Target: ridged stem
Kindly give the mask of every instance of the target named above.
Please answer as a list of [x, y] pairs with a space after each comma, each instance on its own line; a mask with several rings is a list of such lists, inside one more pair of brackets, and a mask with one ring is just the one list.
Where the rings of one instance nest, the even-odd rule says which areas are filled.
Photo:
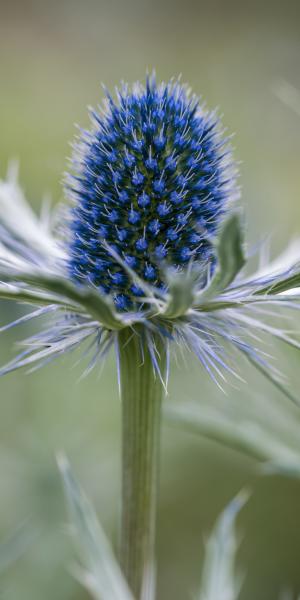
[[[122, 404], [122, 504], [121, 527], [121, 565], [126, 578], [136, 600], [153, 600], [154, 592], [154, 559], [157, 501], [161, 413], [161, 403], [164, 390], [159, 376], [155, 374], [150, 354], [142, 335], [133, 332], [128, 328], [119, 333], [121, 396]], [[165, 350], [158, 337], [155, 341], [158, 352], [156, 356], [162, 376], [165, 371]]]

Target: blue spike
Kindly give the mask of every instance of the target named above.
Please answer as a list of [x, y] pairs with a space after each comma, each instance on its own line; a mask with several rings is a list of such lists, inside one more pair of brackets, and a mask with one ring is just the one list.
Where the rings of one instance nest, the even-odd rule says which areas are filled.
[[134, 284], [132, 284], [130, 288], [131, 292], [135, 295], [134, 296], [140, 297], [138, 296], [144, 296], [144, 291], [138, 285]]
[[156, 276], [156, 271], [154, 267], [150, 264], [148, 264], [145, 266], [144, 273], [145, 279], [151, 281], [155, 280]]
[[168, 228], [166, 234], [167, 232], [167, 236], [168, 240], [173, 241], [177, 240], [179, 235], [174, 228]]
[[181, 261], [186, 262], [190, 259], [192, 255], [192, 251], [188, 247], [184, 247], [180, 249], [179, 253]]
[[137, 187], [142, 185], [144, 181], [144, 176], [142, 173], [138, 172], [136, 172], [132, 177], [132, 181], [133, 185]]
[[148, 225], [148, 231], [155, 236], [158, 234], [161, 228], [161, 225], [158, 219], [153, 219], [155, 220], [150, 221]]
[[158, 163], [156, 159], [151, 157], [150, 157], [145, 160], [145, 164], [146, 168], [150, 171], [156, 171], [158, 168]]
[[136, 164], [136, 160], [134, 156], [132, 154], [128, 153], [124, 155], [123, 161], [126, 167], [131, 168]]
[[120, 242], [124, 242], [128, 237], [129, 235], [129, 231], [126, 229], [119, 229], [117, 232], [117, 236]]
[[167, 170], [173, 173], [174, 172], [176, 171], [177, 167], [177, 162], [173, 156], [168, 156], [165, 161], [165, 165]]
[[127, 265], [132, 269], [134, 269], [137, 267], [138, 261], [136, 257], [131, 255], [124, 255], [124, 260]]
[[136, 249], [140, 252], [140, 251], [144, 252], [147, 249], [148, 245], [148, 244], [145, 238], [139, 238], [136, 243], [135, 245]]
[[117, 309], [118, 310], [121, 312], [122, 312], [128, 308], [130, 303], [129, 297], [124, 294], [117, 294], [114, 298], [114, 302]]
[[158, 136], [154, 138], [153, 142], [156, 149], [160, 151], [163, 150], [166, 144], [166, 138], [163, 136]]
[[108, 215], [107, 217], [110, 222], [114, 224], [118, 222], [120, 217], [119, 212], [118, 210], [114, 209], [112, 209]]
[[161, 178], [159, 179], [155, 179], [153, 182], [152, 186], [155, 193], [159, 195], [162, 195], [165, 189], [165, 181]]
[[129, 199], [129, 195], [127, 191], [123, 189], [124, 190], [119, 191], [118, 197], [121, 204], [125, 204], [127, 203]]
[[128, 222], [133, 225], [136, 225], [141, 219], [141, 214], [137, 211], [133, 209], [131, 209], [128, 215]]
[[151, 201], [150, 197], [144, 190], [143, 192], [138, 198], [138, 203], [139, 207], [144, 208], [145, 208], [150, 205]]
[[170, 197], [171, 202], [176, 205], [180, 204], [183, 200], [183, 196], [175, 190], [171, 192]]
[[111, 273], [110, 276], [111, 281], [116, 285], [120, 285], [124, 284], [125, 280], [125, 276], [124, 273], [118, 272], [114, 273]]
[[158, 214], [160, 217], [164, 217], [168, 215], [170, 211], [170, 207], [165, 203], [161, 203], [157, 206], [156, 210]]
[[167, 250], [162, 244], [158, 244], [160, 245], [156, 246], [154, 253], [155, 254], [155, 258], [159, 261], [164, 260], [167, 254]]

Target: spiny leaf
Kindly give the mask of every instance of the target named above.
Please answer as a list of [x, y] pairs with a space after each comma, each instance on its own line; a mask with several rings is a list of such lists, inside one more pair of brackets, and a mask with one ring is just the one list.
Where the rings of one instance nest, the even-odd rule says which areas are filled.
[[112, 301], [93, 290], [86, 287], [85, 288], [77, 287], [67, 280], [61, 277], [32, 272], [31, 274], [14, 272], [12, 273], [0, 272], [0, 279], [11, 283], [18, 281], [36, 288], [32, 293], [37, 293], [42, 290], [57, 295], [66, 300], [66, 305], [69, 302], [76, 303], [83, 308], [104, 326], [110, 329], [116, 330], [124, 327], [123, 321], [119, 318], [114, 309]]
[[237, 549], [237, 543], [235, 529], [235, 522], [237, 515], [248, 499], [248, 493], [244, 491], [234, 498], [226, 508], [218, 519], [211, 535], [207, 542], [206, 547], [205, 559], [203, 569], [201, 587], [199, 596], [199, 600], [236, 600], [239, 594], [241, 583], [235, 572], [235, 557]]
[[234, 213], [226, 220], [216, 241], [217, 259], [217, 268], [209, 286], [199, 295], [199, 305], [209, 300], [224, 291], [230, 284], [245, 264], [245, 259], [243, 249], [243, 239], [241, 227], [240, 218], [238, 214]]
[[238, 308], [236, 309], [243, 308], [246, 304], [246, 302], [240, 301], [233, 301], [219, 300], [221, 301], [215, 300], [214, 300], [203, 303], [197, 305], [197, 310], [201, 311], [202, 312], [213, 312], [230, 308]]
[[58, 460], [61, 473], [63, 479], [64, 489], [70, 514], [71, 522], [77, 535], [78, 546], [84, 563], [85, 570], [80, 571], [79, 578], [94, 598], [96, 600], [133, 600], [132, 595], [124, 578], [120, 568], [98, 520], [95, 511], [76, 481], [73, 476], [69, 464], [64, 456], [60, 456]]
[[271, 283], [263, 287], [256, 292], [257, 295], [268, 294], [277, 294], [285, 292], [295, 288], [300, 287], [300, 264], [299, 267], [299, 272], [294, 273], [290, 276], [284, 278]]
[[47, 306], [53, 304], [63, 307], [71, 311], [75, 311], [80, 312], [81, 308], [80, 306], [75, 304], [71, 304], [59, 297], [42, 292], [35, 291], [10, 285], [0, 285], [0, 299], [9, 300], [14, 300], [21, 303], [27, 303], [32, 305]]
[[168, 285], [168, 293], [169, 299], [165, 308], [162, 313], [163, 316], [167, 318], [174, 319], [184, 315], [193, 304], [195, 299], [195, 288], [198, 274], [192, 269], [187, 269], [186, 271], [180, 272], [172, 272], [170, 271], [166, 272], [166, 276]]

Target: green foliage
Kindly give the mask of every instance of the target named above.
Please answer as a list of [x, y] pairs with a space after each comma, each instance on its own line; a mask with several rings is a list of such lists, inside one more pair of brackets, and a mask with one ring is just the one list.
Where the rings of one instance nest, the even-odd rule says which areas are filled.
[[187, 311], [194, 304], [195, 298], [195, 287], [197, 280], [197, 273], [193, 269], [188, 270], [181, 272], [167, 272], [166, 277], [169, 287], [168, 291], [169, 299], [163, 313], [163, 317], [174, 319], [184, 315]]
[[199, 305], [206, 302], [225, 290], [232, 282], [245, 264], [245, 259], [243, 249], [243, 235], [240, 221], [240, 217], [237, 213], [233, 213], [225, 222], [215, 243], [217, 252], [218, 260], [216, 271], [208, 288], [200, 296], [199, 301]]
[[16, 562], [20, 558], [22, 557], [35, 539], [37, 535], [35, 531], [33, 531], [28, 522], [26, 522], [18, 527], [10, 536], [6, 541], [0, 543], [0, 575]]
[[[115, 312], [111, 301], [105, 297], [97, 293], [92, 289], [82, 289], [77, 287], [65, 279], [57, 276], [54, 277], [50, 274], [40, 272], [27, 274], [23, 272], [16, 272], [13, 276], [8, 274], [0, 268], [0, 275], [1, 281], [19, 281], [33, 287], [29, 290], [22, 290], [21, 295], [19, 290], [10, 285], [6, 287], [2, 285], [0, 288], [0, 298], [20, 300], [30, 302], [32, 298], [35, 304], [40, 297], [41, 299], [40, 304], [47, 304], [51, 303], [61, 305], [74, 311], [80, 313], [83, 309], [94, 318], [109, 329], [120, 329], [124, 327], [122, 323], [118, 318]], [[43, 295], [46, 291], [47, 295]]]
[[235, 529], [235, 521], [238, 513], [246, 501], [248, 496], [247, 492], [242, 492], [232, 500], [219, 517], [209, 538], [206, 544], [206, 550], [203, 568], [200, 593], [197, 600], [237, 600], [241, 584], [241, 580], [237, 575], [235, 569], [235, 557], [238, 546]]
[[60, 456], [58, 460], [63, 480], [65, 494], [70, 515], [71, 524], [76, 535], [76, 540], [85, 569], [79, 569], [78, 574], [78, 578], [89, 591], [95, 600], [133, 600], [133, 599], [109, 544], [98, 520], [95, 511], [76, 481], [72, 474], [70, 467], [65, 457]]
[[300, 443], [299, 439], [300, 419], [300, 410], [286, 403], [279, 404], [263, 399], [264, 405], [264, 411], [261, 410], [261, 404], [254, 397], [250, 404], [245, 401], [238, 401], [233, 398], [225, 399], [217, 405], [187, 402], [176, 405], [169, 403], [165, 406], [164, 412], [167, 422], [173, 425], [193, 432], [247, 455], [263, 464], [264, 472], [282, 474], [300, 478]]

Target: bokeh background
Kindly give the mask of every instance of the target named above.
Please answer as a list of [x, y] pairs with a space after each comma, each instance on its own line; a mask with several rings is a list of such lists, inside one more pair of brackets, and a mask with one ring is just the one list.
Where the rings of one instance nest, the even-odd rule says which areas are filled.
[[[180, 74], [211, 107], [219, 106], [229, 131], [234, 133], [235, 155], [240, 164], [243, 203], [247, 216], [249, 245], [272, 233], [273, 251], [280, 250], [291, 237], [300, 233], [299, 171], [300, 141], [300, 121], [294, 96], [294, 111], [277, 97], [283, 80], [300, 89], [300, 6], [299, 1], [161, 0], [0, 0], [0, 175], [4, 177], [9, 159], [20, 159], [20, 178], [29, 200], [38, 211], [45, 193], [56, 202], [63, 198], [61, 181], [76, 123], [88, 125], [86, 105], [96, 105], [103, 95], [101, 82], [112, 88], [121, 80], [143, 79], [147, 69], [156, 69], [159, 80]], [[111, 538], [116, 544], [119, 501], [120, 405], [117, 392], [114, 360], [110, 360], [101, 377], [96, 373], [79, 382], [82, 367], [71, 358], [65, 358], [33, 374], [15, 373], [0, 381], [0, 539], [4, 539], [20, 522], [30, 518], [30, 527], [39, 534], [24, 556], [1, 577], [0, 592], [8, 600], [83, 600], [88, 597], [71, 576], [69, 568], [74, 558], [72, 543], [65, 531], [65, 506], [55, 460], [55, 452], [64, 448]], [[274, 600], [286, 584], [299, 591], [300, 520], [299, 515], [300, 483], [282, 478], [260, 478], [255, 475], [255, 463], [212, 443], [165, 427], [163, 433], [158, 552], [159, 565], [158, 576], [159, 600], [192, 598], [199, 583], [204, 541], [218, 513], [236, 492], [250, 483], [254, 494], [238, 520], [241, 537], [239, 564], [245, 575], [241, 600]], [[225, 403], [227, 397], [216, 389], [198, 365], [189, 362], [189, 369], [173, 367], [169, 403], [187, 398], [201, 402]], [[254, 408], [264, 420], [264, 397], [284, 402], [255, 372], [245, 370], [249, 383], [227, 391]], [[0, 336], [0, 358], [2, 363], [12, 355], [12, 344], [31, 329], [24, 326], [23, 330]], [[277, 354], [295, 389], [299, 390], [298, 365], [294, 353], [282, 354]], [[0, 325], [23, 313], [21, 308], [0, 303]]]

